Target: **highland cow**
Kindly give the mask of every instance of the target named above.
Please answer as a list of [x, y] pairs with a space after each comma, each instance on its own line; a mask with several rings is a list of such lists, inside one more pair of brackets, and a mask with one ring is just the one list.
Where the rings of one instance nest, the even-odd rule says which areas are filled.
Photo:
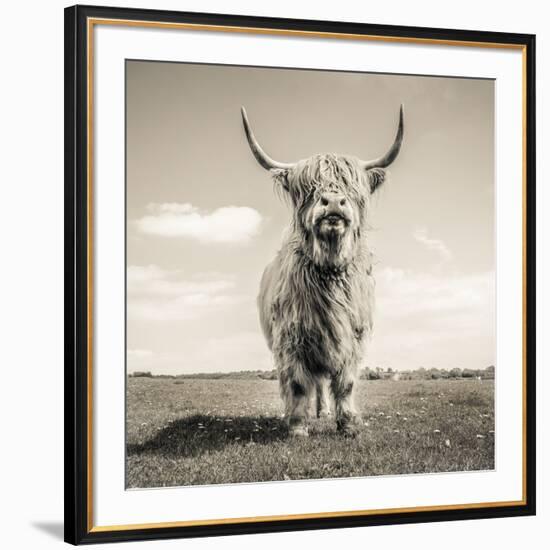
[[364, 346], [373, 326], [374, 286], [372, 258], [367, 239], [367, 219], [372, 195], [386, 179], [385, 168], [393, 162], [399, 153], [403, 137], [403, 106], [401, 106], [397, 133], [393, 144], [385, 155], [375, 160], [365, 161], [351, 156], [335, 154], [319, 154], [292, 164], [275, 161], [262, 150], [251, 129], [245, 109], [241, 109], [245, 133], [252, 152], [261, 166], [270, 171], [277, 187], [287, 196], [292, 207], [292, 221], [281, 248], [262, 276], [258, 301], [260, 323], [268, 345], [273, 354], [290, 434], [297, 436], [308, 436], [308, 414], [312, 400], [317, 398], [318, 414], [327, 408], [327, 397], [323, 388], [328, 386], [334, 400], [336, 427], [346, 435], [355, 435], [359, 421], [354, 405], [354, 390], [364, 352]]

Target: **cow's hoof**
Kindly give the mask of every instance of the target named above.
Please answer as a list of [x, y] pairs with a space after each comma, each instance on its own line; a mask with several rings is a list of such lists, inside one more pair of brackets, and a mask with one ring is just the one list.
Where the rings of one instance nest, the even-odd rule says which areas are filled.
[[318, 418], [330, 418], [332, 415], [332, 413], [328, 410], [323, 410], [318, 413]]
[[359, 433], [359, 423], [357, 418], [352, 418], [337, 422], [337, 428], [338, 432], [342, 434], [344, 437], [353, 438], [357, 437]]
[[298, 425], [290, 428], [289, 431], [290, 436], [295, 437], [307, 437], [309, 436], [309, 432], [307, 426], [302, 425]]

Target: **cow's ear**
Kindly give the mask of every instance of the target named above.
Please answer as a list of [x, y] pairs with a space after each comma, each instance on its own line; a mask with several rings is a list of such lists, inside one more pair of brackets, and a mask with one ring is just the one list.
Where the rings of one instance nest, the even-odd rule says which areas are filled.
[[273, 176], [274, 181], [282, 188], [286, 191], [289, 191], [289, 186], [288, 177], [289, 169], [270, 169]]
[[379, 168], [374, 168], [367, 170], [367, 176], [371, 193], [373, 193], [385, 182], [387, 178], [387, 173], [385, 169]]

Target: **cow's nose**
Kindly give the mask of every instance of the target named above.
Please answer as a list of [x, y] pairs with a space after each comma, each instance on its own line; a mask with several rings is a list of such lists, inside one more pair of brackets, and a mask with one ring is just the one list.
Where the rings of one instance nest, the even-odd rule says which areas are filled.
[[326, 207], [328, 211], [333, 211], [337, 212], [341, 210], [345, 206], [347, 201], [345, 195], [338, 193], [323, 193], [321, 196], [321, 204]]

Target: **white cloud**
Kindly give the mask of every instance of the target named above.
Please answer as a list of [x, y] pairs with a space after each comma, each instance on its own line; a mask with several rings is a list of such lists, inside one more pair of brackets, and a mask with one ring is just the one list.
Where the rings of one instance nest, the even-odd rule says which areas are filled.
[[159, 236], [188, 238], [204, 243], [244, 244], [248, 242], [259, 233], [262, 220], [260, 213], [253, 208], [232, 206], [221, 207], [210, 212], [204, 211], [189, 203], [166, 203], [160, 204], [152, 203], [147, 206], [149, 213], [136, 221], [138, 230], [142, 233]]
[[467, 274], [456, 274], [426, 273], [403, 269], [386, 267], [376, 273], [376, 308], [374, 316], [374, 333], [366, 360], [371, 365], [382, 365], [400, 369], [427, 366], [450, 368], [456, 366], [463, 367], [482, 368], [495, 362], [495, 335], [496, 321], [495, 298], [495, 271]]
[[413, 233], [413, 238], [418, 242], [424, 245], [428, 250], [436, 252], [440, 256], [442, 260], [448, 261], [452, 259], [452, 253], [442, 240], [428, 237], [427, 228], [417, 228]]
[[191, 279], [181, 279], [182, 272], [178, 270], [166, 271], [154, 265], [146, 266], [127, 266], [127, 278], [128, 294], [133, 296], [150, 295], [172, 297], [198, 295], [213, 295], [233, 288], [235, 284], [232, 277], [213, 274], [200, 274]]
[[234, 333], [227, 336], [208, 337], [205, 345], [196, 346], [191, 350], [187, 350], [187, 359], [185, 366], [187, 372], [216, 371], [224, 372], [244, 370], [269, 370], [274, 368], [272, 357], [264, 338], [258, 326], [257, 331], [246, 331]]
[[191, 320], [227, 307], [241, 303], [244, 298], [234, 291], [236, 283], [231, 278], [213, 274], [198, 275], [188, 279], [182, 278], [182, 272], [177, 270], [170, 271], [162, 269], [154, 265], [147, 266], [129, 266], [127, 272], [128, 316], [130, 320], [151, 321], [174, 321]]
[[377, 310], [387, 316], [398, 317], [423, 314], [427, 315], [439, 312], [454, 313], [465, 310], [470, 311], [476, 311], [481, 308], [488, 308], [494, 303], [495, 287], [495, 275], [493, 271], [464, 275], [446, 275], [427, 273], [421, 273], [409, 270], [387, 267], [376, 273], [377, 287], [376, 291], [377, 299]]
[[128, 372], [139, 370], [150, 371], [155, 374], [186, 374], [204, 372], [227, 372], [243, 370], [270, 370], [274, 367], [271, 353], [259, 328], [255, 331], [234, 332], [227, 336], [214, 336], [193, 340], [186, 340], [184, 349], [170, 351], [160, 350], [145, 356], [136, 358], [128, 350]]

